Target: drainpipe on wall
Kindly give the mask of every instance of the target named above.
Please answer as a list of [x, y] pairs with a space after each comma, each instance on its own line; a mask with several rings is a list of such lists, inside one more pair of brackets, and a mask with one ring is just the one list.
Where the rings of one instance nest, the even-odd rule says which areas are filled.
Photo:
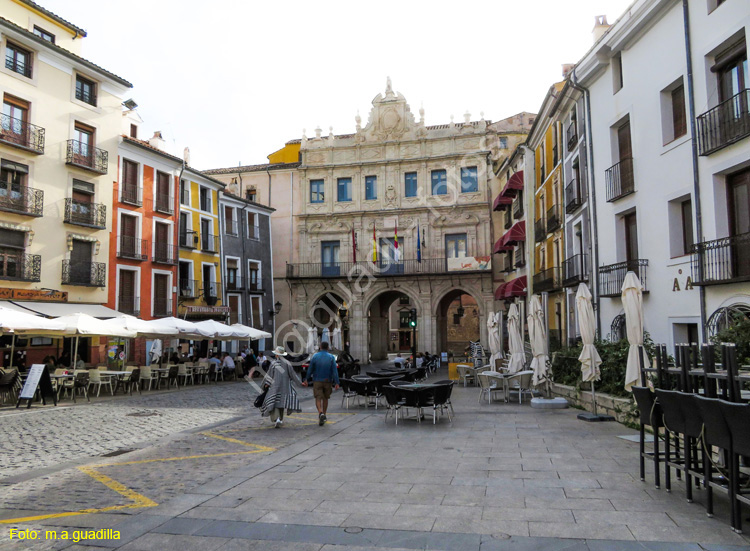
[[[178, 178], [178, 206], [176, 216], [177, 220], [175, 225], [177, 228], [178, 252], [179, 250], [179, 225], [180, 221], [181, 193], [181, 185], [183, 173], [186, 165], [185, 160], [183, 159], [180, 172]], [[178, 292], [173, 292], [174, 302], [175, 307], [173, 313], [177, 318], [179, 303], [179, 251], [178, 253], [178, 264], [176, 272], [176, 281], [177, 285], [173, 286], [178, 288]]]
[[[687, 68], [687, 83], [691, 137], [691, 142], [693, 177], [693, 188], [696, 223], [696, 235], [699, 242], [703, 239], [702, 222], [702, 214], [700, 194], [700, 186], [698, 153], [697, 146], [695, 118], [696, 120], [693, 75], [691, 38], [690, 33], [688, 0], [683, 0], [683, 13], [685, 44]], [[701, 337], [704, 343], [707, 341], [706, 312], [706, 304], [705, 289], [702, 284], [699, 289], [701, 332]], [[703, 263], [697, 262], [699, 278], [702, 282]]]
[[588, 166], [587, 177], [591, 211], [590, 224], [592, 226], [591, 237], [592, 235], [594, 257], [591, 262], [592, 272], [592, 277], [595, 273], [593, 293], [596, 317], [597, 334], [600, 339], [602, 338], [601, 325], [601, 321], [600, 298], [598, 284], [599, 280], [598, 275], [599, 250], [598, 229], [598, 219], [597, 212], [593, 144], [591, 116], [590, 94], [589, 90], [576, 82], [575, 67], [571, 72], [571, 86], [584, 94], [584, 100], [586, 111], [587, 157]]

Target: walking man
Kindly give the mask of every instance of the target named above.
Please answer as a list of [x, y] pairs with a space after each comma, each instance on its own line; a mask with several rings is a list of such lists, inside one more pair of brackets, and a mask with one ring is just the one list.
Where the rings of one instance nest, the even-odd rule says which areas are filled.
[[308, 386], [309, 381], [313, 381], [313, 391], [317, 409], [319, 414], [319, 426], [322, 426], [326, 421], [326, 416], [329, 399], [334, 385], [337, 390], [339, 387], [339, 381], [335, 357], [328, 352], [329, 346], [328, 342], [323, 341], [320, 346], [321, 350], [313, 356], [308, 367], [306, 380], [303, 385]]

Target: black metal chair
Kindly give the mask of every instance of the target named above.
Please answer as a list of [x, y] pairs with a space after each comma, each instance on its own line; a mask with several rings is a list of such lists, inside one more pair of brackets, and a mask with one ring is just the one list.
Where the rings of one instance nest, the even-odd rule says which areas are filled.
[[351, 380], [346, 378], [340, 378], [340, 386], [342, 390], [342, 402], [341, 407], [343, 407], [346, 402], [346, 408], [349, 409], [349, 400], [355, 398], [358, 394], [352, 389]]
[[[641, 481], [645, 481], [645, 459], [653, 459], [654, 469], [655, 488], [660, 489], [660, 463], [665, 459], [659, 448], [660, 430], [663, 426], [662, 421], [663, 414], [654, 394], [649, 388], [643, 387], [631, 387], [639, 410], [640, 456], [640, 477]], [[654, 434], [653, 452], [645, 452], [645, 427], [651, 427]]]
[[417, 410], [417, 420], [420, 424], [423, 416], [422, 409], [422, 405], [420, 401], [421, 395], [418, 391], [400, 386], [399, 391], [403, 394], [404, 400], [403, 409], [408, 411], [409, 407]]
[[452, 404], [449, 402], [452, 394], [453, 384], [452, 382], [449, 384], [435, 385], [433, 399], [433, 419], [435, 423], [436, 413], [446, 411], [450, 422], [452, 423]]
[[[678, 479], [681, 478], [681, 473], [686, 470], [686, 466], [685, 462], [680, 455], [680, 435], [685, 435], [686, 427], [685, 421], [680, 404], [677, 397], [678, 391], [669, 391], [660, 389], [656, 389], [656, 395], [663, 412], [663, 425], [666, 429], [665, 448], [665, 487], [667, 492], [671, 492], [671, 472], [670, 468], [674, 468]], [[688, 474], [686, 471], [688, 502], [692, 501], [692, 489]], [[675, 454], [673, 458], [670, 443], [672, 434], [675, 438]]]
[[17, 388], [17, 383], [19, 378], [19, 374], [18, 370], [14, 369], [3, 373], [0, 377], [0, 397], [4, 401], [12, 402], [11, 398], [15, 398]]
[[[707, 516], [712, 517], [714, 512], [713, 507], [713, 490], [717, 489], [725, 493], [729, 494], [731, 490], [731, 485], [718, 469], [714, 468], [712, 460], [712, 447], [723, 450], [727, 458], [732, 446], [731, 434], [720, 405], [720, 400], [696, 395], [693, 398], [696, 408], [700, 411], [703, 422], [703, 428], [702, 443], [704, 447], [704, 485], [707, 491]], [[734, 514], [732, 514], [732, 526], [734, 529]], [[732, 499], [732, 513], [734, 513], [734, 503]], [[720, 477], [715, 477], [716, 473]]]
[[688, 392], [679, 392], [674, 396], [681, 409], [685, 424], [684, 457], [685, 455], [687, 495], [688, 502], [692, 502], [693, 496], [693, 479], [696, 488], [700, 488], [700, 483], [705, 484], [705, 463], [708, 461], [703, 446], [698, 447], [698, 443], [702, 438], [704, 423], [701, 410], [696, 407], [694, 399], [695, 394]]
[[720, 408], [724, 416], [731, 438], [730, 461], [730, 497], [732, 501], [733, 529], [738, 533], [742, 533], [742, 504], [750, 505], [750, 489], [742, 487], [740, 473], [740, 457], [750, 457], [750, 415], [750, 405], [720, 401]]
[[398, 418], [400, 409], [406, 402], [402, 390], [397, 387], [389, 386], [384, 386], [382, 390], [386, 403], [386, 412], [384, 422], [387, 422], [388, 416], [391, 411], [393, 411], [395, 415], [396, 425], [398, 424]]

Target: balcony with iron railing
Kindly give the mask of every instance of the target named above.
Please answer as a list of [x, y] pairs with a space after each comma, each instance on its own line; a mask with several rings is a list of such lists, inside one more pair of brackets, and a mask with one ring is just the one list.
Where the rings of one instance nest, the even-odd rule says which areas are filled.
[[70, 198], [66, 198], [65, 203], [64, 222], [66, 223], [100, 229], [106, 229], [106, 205], [81, 201]]
[[534, 292], [547, 292], [562, 289], [560, 274], [560, 267], [553, 267], [541, 271], [533, 276], [533, 284]]
[[183, 248], [194, 249], [198, 247], [199, 237], [198, 232], [192, 231], [181, 231], [179, 234], [179, 246]]
[[559, 207], [558, 205], [554, 205], [548, 209], [546, 215], [546, 227], [547, 233], [551, 233], [555, 231], [561, 227], [561, 220]]
[[523, 202], [521, 197], [516, 197], [512, 203], [512, 207], [513, 217], [516, 219], [520, 219], [523, 215], [524, 211], [523, 206]]
[[143, 203], [142, 198], [142, 189], [138, 185], [125, 183], [122, 187], [121, 198], [121, 202], [137, 206], [142, 206]]
[[406, 259], [398, 262], [385, 260], [379, 260], [374, 263], [370, 261], [327, 263], [317, 263], [287, 264], [286, 274], [288, 279], [346, 277], [350, 276], [358, 277], [366, 274], [371, 277], [406, 276], [412, 276], [442, 274], [464, 274], [488, 272], [491, 268], [489, 262], [477, 262], [476, 258], [489, 258], [489, 254], [478, 257], [466, 257], [465, 261], [461, 258], [439, 258], [416, 260], [418, 259]]
[[45, 146], [45, 128], [29, 123], [21, 119], [15, 118], [3, 113], [0, 117], [0, 143], [12, 146], [36, 154], [43, 154]]
[[193, 298], [197, 297], [200, 287], [198, 280], [188, 279], [178, 279], [178, 290], [180, 298]]
[[252, 277], [247, 283], [247, 287], [248, 291], [252, 293], [254, 292], [259, 293], [264, 291], [261, 281]]
[[546, 240], [547, 233], [545, 220], [542, 218], [535, 221], [534, 225], [535, 239], [536, 243], [540, 243]]
[[121, 312], [121, 313], [138, 317], [140, 316], [140, 298], [137, 296], [129, 294], [120, 294], [118, 297], [117, 311]]
[[633, 158], [625, 158], [605, 171], [606, 197], [606, 202], [612, 202], [635, 192], [634, 183], [633, 162]]
[[67, 285], [85, 286], [94, 287], [102, 287], [106, 286], [106, 263], [92, 262], [75, 262], [71, 260], [63, 260], [62, 265], [62, 278], [61, 283]]
[[205, 252], [217, 253], [219, 250], [219, 237], [211, 234], [201, 234], [200, 237], [201, 250]]
[[508, 273], [514, 270], [512, 258], [512, 253], [507, 253], [502, 255], [501, 265], [500, 270], [501, 272]]
[[0, 187], [0, 210], [6, 211], [29, 216], [41, 217], [43, 214], [44, 192], [41, 190], [25, 186], [20, 186], [16, 187], [8, 183], [5, 187]]
[[566, 213], [570, 214], [574, 212], [582, 205], [582, 200], [578, 178], [573, 178], [567, 185], [565, 189]]
[[154, 202], [154, 210], [157, 212], [167, 214], [174, 214], [174, 208], [172, 199], [169, 194], [156, 194]]
[[0, 254], [0, 280], [22, 281], [29, 282], [39, 282], [41, 278], [41, 255], [32, 255], [19, 252], [20, 253], [4, 253]]
[[701, 156], [709, 155], [750, 135], [750, 89], [746, 89], [706, 112], [696, 117], [699, 152]]
[[224, 284], [227, 291], [239, 291], [245, 289], [246, 278], [236, 275], [236, 272], [228, 271], [225, 275], [224, 280]]
[[566, 132], [566, 136], [567, 148], [569, 152], [573, 150], [577, 144], [578, 140], [577, 123], [571, 123], [567, 128]]
[[[28, 78], [32, 78], [32, 59], [31, 53], [23, 52], [27, 54], [23, 57], [14, 55], [10, 47], [6, 47], [6, 51], [5, 68], [11, 71], [22, 75]], [[13, 48], [17, 50], [19, 48]]]
[[691, 262], [691, 277], [695, 285], [709, 285], [735, 283], [750, 281], [750, 232], [733, 236], [694, 244]]
[[215, 305], [222, 295], [221, 290], [221, 283], [205, 281], [201, 284], [202, 298], [205, 303], [210, 306]]
[[172, 307], [172, 299], [165, 297], [154, 297], [153, 302], [153, 316], [157, 318], [173, 316]]
[[643, 288], [643, 292], [648, 292], [647, 281], [647, 277], [648, 259], [635, 259], [606, 266], [600, 266], [598, 270], [599, 280], [599, 295], [605, 297], [616, 297], [621, 296], [621, 291], [627, 271], [633, 271], [639, 279]]
[[108, 151], [94, 147], [86, 143], [71, 139], [67, 141], [67, 147], [66, 164], [94, 172], [100, 174], [106, 174], [108, 171]]
[[577, 285], [582, 282], [588, 281], [589, 275], [588, 255], [584, 253], [579, 253], [563, 261], [562, 268], [562, 275], [563, 279], [562, 283], [564, 287], [571, 287]]
[[129, 259], [133, 260], [144, 261], [148, 259], [148, 241], [125, 235], [120, 235], [118, 239], [118, 245], [117, 256], [121, 258]]
[[163, 264], [176, 265], [178, 261], [179, 255], [178, 249], [176, 246], [166, 243], [157, 242], [154, 243], [153, 258], [152, 256], [153, 262]]

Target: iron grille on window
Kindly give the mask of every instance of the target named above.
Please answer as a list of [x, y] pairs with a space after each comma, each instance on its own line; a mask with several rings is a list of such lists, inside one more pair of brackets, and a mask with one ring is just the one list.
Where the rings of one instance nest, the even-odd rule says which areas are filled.
[[10, 145], [38, 154], [43, 154], [45, 146], [45, 128], [30, 123], [3, 113], [0, 117], [0, 141], [6, 144]]
[[153, 302], [153, 313], [154, 317], [167, 317], [172, 315], [172, 302], [170, 298], [164, 297], [154, 297]]
[[201, 234], [201, 250], [208, 252], [218, 252], [219, 248], [219, 242], [218, 237], [211, 234], [207, 234], [203, 233], [205, 234]]
[[566, 133], [567, 141], [567, 145], [568, 151], [572, 151], [577, 143], [578, 141], [577, 124], [574, 122], [568, 126]]
[[78, 167], [92, 171], [101, 174], [106, 174], [108, 171], [108, 151], [94, 147], [86, 143], [71, 139], [67, 141], [67, 152], [66, 163]]
[[161, 213], [172, 214], [174, 210], [173, 208], [171, 199], [169, 194], [162, 194], [156, 193], [156, 199], [154, 203], [156, 211]]
[[145, 261], [148, 257], [148, 241], [125, 235], [121, 235], [119, 238], [118, 256], [122, 258], [126, 258], [134, 260]]
[[561, 222], [559, 214], [559, 207], [556, 205], [554, 205], [547, 210], [546, 227], [547, 233], [550, 233], [560, 228]]
[[33, 255], [13, 252], [9, 254], [6, 249], [0, 252], [0, 279], [7, 280], [34, 282], [39, 282], [41, 278], [41, 255]]
[[586, 254], [582, 253], [573, 256], [563, 261], [563, 286], [567, 287], [574, 286], [584, 281], [587, 281], [589, 276], [588, 258]]
[[137, 317], [140, 317], [140, 300], [138, 296], [127, 294], [120, 294], [118, 297], [118, 311], [123, 313]]
[[74, 262], [70, 260], [63, 260], [62, 269], [62, 284], [85, 286], [102, 287], [106, 286], [106, 263], [92, 262], [88, 263]]
[[695, 285], [706, 285], [750, 281], [750, 232], [733, 236], [694, 244], [691, 265], [691, 275]]
[[124, 183], [122, 188], [121, 199], [122, 202], [134, 205], [141, 206], [142, 204], [142, 190], [137, 185]]
[[199, 241], [198, 233], [194, 231], [181, 231], [179, 234], [179, 245], [180, 247], [193, 249], [197, 247], [198, 239]]
[[87, 202], [70, 198], [66, 198], [65, 205], [64, 221], [67, 223], [104, 229], [106, 226], [106, 205]]
[[176, 246], [165, 243], [156, 242], [154, 245], [154, 249], [153, 262], [167, 264], [176, 265], [178, 260], [178, 250]]
[[6, 60], [5, 65], [7, 69], [22, 75], [28, 78], [32, 77], [32, 53], [12, 44], [6, 44]]

